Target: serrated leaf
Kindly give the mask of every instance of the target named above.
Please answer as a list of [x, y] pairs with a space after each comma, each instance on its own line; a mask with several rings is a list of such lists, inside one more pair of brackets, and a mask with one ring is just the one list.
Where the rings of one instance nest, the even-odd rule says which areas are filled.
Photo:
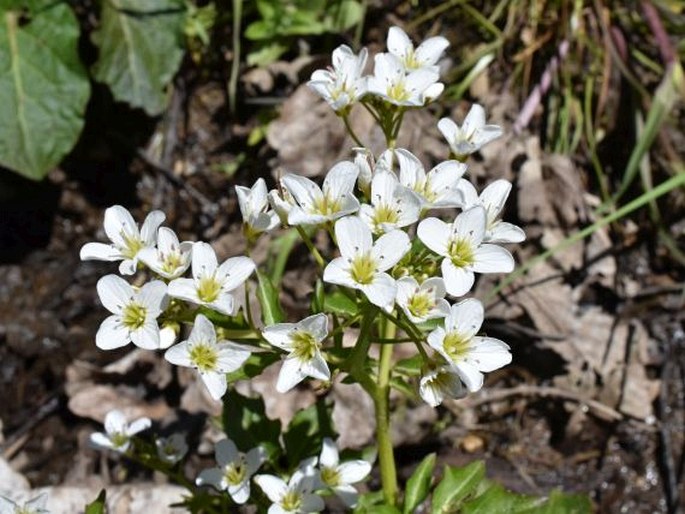
[[86, 506], [85, 510], [85, 514], [105, 514], [106, 494], [106, 490], [102, 489], [99, 494], [97, 498], [91, 503]]
[[435, 489], [432, 500], [431, 514], [443, 514], [454, 512], [460, 501], [476, 490], [485, 477], [485, 464], [481, 461], [476, 461], [466, 466], [461, 468], [446, 466], [444, 472], [443, 478]]
[[286, 319], [279, 302], [278, 293], [268, 276], [257, 270], [258, 286], [257, 297], [261, 307], [263, 321], [266, 326], [273, 325]]
[[0, 115], [2, 119], [0, 126], [0, 164], [32, 180], [41, 180], [73, 148], [83, 127], [85, 106], [90, 95], [90, 87], [86, 72], [79, 59], [77, 45], [80, 31], [78, 23], [68, 4], [46, 0], [25, 0], [0, 3]]
[[423, 459], [423, 460], [417, 467], [408, 480], [405, 491], [403, 514], [413, 514], [415, 510], [425, 499], [429, 492], [437, 454], [433, 453]]
[[320, 399], [313, 405], [297, 412], [289, 424], [283, 436], [283, 440], [289, 463], [293, 469], [305, 458], [319, 455], [324, 437], [335, 438], [336, 433], [332, 425], [332, 405], [325, 401], [325, 399]]
[[272, 420], [266, 416], [264, 403], [262, 398], [250, 398], [243, 396], [231, 388], [224, 397], [222, 417], [223, 428], [226, 435], [234, 441], [240, 450], [245, 451], [261, 445], [266, 451], [269, 459], [273, 461], [280, 452], [279, 438], [281, 426], [279, 420]]
[[102, 0], [101, 26], [93, 34], [92, 38], [99, 51], [98, 59], [92, 69], [95, 80], [108, 84], [116, 99], [145, 110], [149, 115], [157, 115], [165, 109], [167, 102], [166, 87], [177, 71], [183, 55], [184, 8], [181, 0]]

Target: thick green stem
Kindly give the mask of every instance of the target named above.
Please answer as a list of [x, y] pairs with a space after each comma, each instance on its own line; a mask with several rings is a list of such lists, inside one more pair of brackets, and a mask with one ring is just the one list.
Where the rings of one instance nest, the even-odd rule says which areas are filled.
[[[376, 433], [382, 485], [385, 501], [389, 505], [396, 506], [398, 488], [395, 462], [390, 430], [390, 412], [389, 407], [390, 381], [393, 345], [381, 345], [379, 362], [378, 375], [374, 399], [376, 423]], [[396, 326], [391, 322], [386, 322], [384, 338], [389, 339], [395, 338]]]

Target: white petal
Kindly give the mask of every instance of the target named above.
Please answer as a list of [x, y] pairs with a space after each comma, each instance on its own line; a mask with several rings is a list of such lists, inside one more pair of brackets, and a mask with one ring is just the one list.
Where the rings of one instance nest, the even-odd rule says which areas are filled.
[[119, 205], [115, 205], [106, 209], [104, 217], [104, 229], [109, 239], [117, 246], [121, 248], [126, 247], [125, 240], [122, 236], [122, 231], [127, 237], [140, 235], [138, 228], [133, 218], [128, 210]]
[[122, 275], [134, 275], [137, 269], [137, 259], [124, 259], [119, 265], [119, 273]]
[[[111, 441], [108, 436], [100, 432], [96, 432], [89, 435], [89, 441], [91, 445], [101, 449], [111, 450], [115, 449]], [[8, 514], [15, 514], [15, 510], [10, 510], [12, 511], [8, 511]], [[5, 514], [2, 510], [0, 513]]]
[[349, 264], [345, 258], [339, 257], [329, 263], [324, 270], [323, 281], [329, 283], [340, 285], [351, 288], [357, 288], [357, 284], [351, 277]]
[[410, 276], [406, 276], [408, 277], [403, 277], [397, 280], [397, 291], [396, 298], [398, 304], [404, 307], [406, 306], [411, 298], [416, 292], [419, 287], [417, 280]]
[[329, 195], [335, 198], [340, 198], [352, 194], [358, 175], [359, 171], [356, 165], [350, 161], [344, 161], [338, 163], [333, 166], [324, 179], [323, 188], [324, 194]]
[[473, 139], [477, 147], [479, 148], [500, 137], [503, 133], [501, 127], [494, 125], [486, 125], [478, 129], [477, 129]]
[[217, 299], [213, 302], [209, 303], [208, 306], [217, 311], [223, 314], [230, 316], [237, 314], [236, 303], [234, 296], [230, 293], [221, 293]]
[[380, 85], [381, 94], [385, 94], [387, 90], [387, 85], [391, 84], [403, 79], [405, 72], [403, 64], [399, 58], [393, 54], [383, 53], [375, 54], [374, 61], [374, 76], [369, 79], [369, 89], [375, 88]]
[[359, 286], [371, 303], [380, 307], [389, 312], [392, 310], [397, 290], [395, 280], [386, 273], [381, 273], [374, 276], [373, 282], [371, 284]]
[[445, 327], [448, 332], [456, 331], [463, 336], [470, 338], [474, 336], [481, 328], [484, 318], [484, 311], [483, 304], [478, 300], [474, 298], [468, 298], [452, 306], [449, 316], [445, 319]]
[[441, 389], [433, 384], [431, 379], [433, 375], [428, 376], [422, 376], [419, 385], [419, 393], [422, 399], [432, 407], [436, 407], [441, 404], [444, 399], [444, 396]]
[[287, 220], [288, 224], [296, 226], [297, 225], [316, 225], [324, 223], [329, 220], [326, 216], [319, 214], [310, 212], [299, 206], [295, 205], [290, 208]]
[[80, 259], [84, 261], [89, 260], [96, 260], [112, 262], [113, 261], [121, 260], [123, 257], [120, 251], [115, 246], [96, 242], [92, 242], [84, 245], [80, 251]]
[[408, 74], [406, 80], [406, 87], [418, 97], [418, 103], [422, 104], [424, 100], [420, 96], [427, 88], [439, 80], [439, 73], [433, 70], [426, 68], [420, 68]]
[[453, 296], [462, 296], [472, 289], [475, 279], [474, 273], [470, 270], [456, 267], [449, 258], [442, 260], [441, 269], [447, 292]]
[[205, 372], [207, 373], [200, 373], [201, 378], [205, 385], [211, 397], [215, 400], [220, 400], [227, 390], [227, 383], [225, 374], [223, 373]]
[[484, 189], [479, 198], [481, 203], [486, 208], [490, 220], [496, 219], [503, 209], [512, 187], [510, 182], [504, 179], [500, 179], [493, 182]]
[[277, 504], [274, 504], [269, 507], [267, 514], [292, 514], [292, 511], [285, 511], [281, 506]]
[[422, 164], [417, 157], [407, 150], [403, 149], [394, 150], [398, 160], [400, 170], [399, 175], [401, 184], [409, 188], [414, 189], [426, 178], [426, 174]]
[[218, 266], [218, 263], [215, 251], [208, 243], [202, 242], [197, 242], [193, 244], [192, 255], [192, 274], [195, 279], [198, 279], [204, 275], [212, 275]]
[[320, 313], [308, 317], [302, 320], [298, 323], [298, 327], [310, 333], [318, 343], [322, 341], [328, 336], [328, 317], [324, 314]]
[[277, 381], [276, 390], [281, 393], [285, 393], [294, 387], [307, 377], [301, 368], [299, 359], [292, 357], [288, 357], [283, 362]]
[[160, 345], [160, 340], [159, 327], [155, 319], [149, 319], [139, 328], [131, 331], [130, 336], [133, 343], [140, 348], [151, 350], [159, 349]]
[[430, 172], [428, 178], [430, 191], [437, 197], [433, 204], [445, 207], [459, 207], [465, 204], [464, 195], [458, 187], [462, 176], [466, 170], [466, 165], [457, 161], [445, 161], [437, 166]]
[[144, 417], [136, 420], [132, 422], [128, 428], [127, 433], [130, 436], [132, 436], [147, 429], [151, 427], [152, 424], [150, 418]]
[[282, 184], [302, 208], [308, 211], [311, 210], [315, 202], [323, 196], [321, 189], [312, 181], [304, 177], [287, 173], [281, 180]]
[[300, 509], [302, 513], [320, 512], [325, 508], [325, 504], [322, 498], [316, 495], [312, 494], [304, 494], [301, 502]]
[[518, 243], [523, 242], [526, 238], [525, 232], [519, 227], [510, 223], [500, 221], [495, 224], [492, 229], [486, 235], [486, 241], [494, 243]]
[[482, 273], [497, 273], [501, 272], [506, 273], [513, 271], [515, 264], [514, 260], [510, 252], [503, 247], [491, 244], [483, 244], [474, 251], [474, 261], [472, 268], [475, 272]]
[[399, 214], [396, 225], [399, 227], [405, 227], [412, 224], [418, 220], [421, 211], [422, 201], [420, 197], [413, 191], [399, 184], [394, 191], [394, 205]]
[[229, 439], [223, 439], [215, 444], [215, 458], [218, 464], [223, 467], [236, 461], [239, 457], [239, 452], [234, 442]]
[[194, 367], [189, 355], [188, 341], [184, 341], [180, 343], [171, 347], [165, 352], [164, 357], [167, 361], [175, 365], [187, 367]]
[[464, 208], [467, 209], [476, 205], [480, 205], [480, 200], [477, 192], [475, 187], [469, 181], [464, 179], [459, 179], [457, 187], [461, 191], [464, 198]]
[[341, 499], [346, 506], [351, 508], [357, 505], [358, 499], [359, 494], [355, 487], [350, 485], [340, 485], [333, 488], [334, 493]]
[[251, 189], [247, 187], [243, 186], [236, 185], [235, 188], [237, 199], [238, 199], [239, 207], [243, 220], [245, 223], [249, 222], [250, 218], [254, 213], [251, 207], [250, 202], [250, 197]]
[[385, 169], [380, 169], [373, 176], [371, 187], [371, 200], [374, 206], [377, 206], [383, 204], [390, 204], [394, 198], [394, 193], [399, 181], [394, 173]]
[[247, 470], [247, 475], [251, 476], [258, 470], [261, 465], [266, 459], [266, 453], [262, 447], [253, 448], [245, 454], [245, 458]]
[[439, 277], [431, 277], [423, 281], [419, 289], [421, 291], [426, 291], [430, 293], [433, 298], [444, 298], [446, 293], [446, 289], [445, 284], [443, 279]]
[[350, 216], [338, 220], [335, 224], [335, 233], [338, 246], [343, 257], [350, 258], [354, 257], [358, 253], [368, 251], [373, 246], [371, 230], [359, 218]]
[[481, 105], [477, 104], [473, 104], [466, 117], [464, 120], [462, 127], [462, 130], [467, 133], [473, 133], [477, 129], [485, 126], [485, 113], [484, 109]]
[[319, 459], [319, 465], [327, 467], [337, 467], [339, 463], [339, 456], [337, 447], [334, 441], [331, 438], [327, 437], [323, 439], [322, 446], [322, 450]]
[[474, 247], [478, 246], [481, 242], [484, 236], [487, 222], [487, 217], [485, 209], [479, 204], [464, 211], [457, 216], [453, 225], [452, 232], [460, 237], [469, 240]]
[[200, 343], [213, 345], [216, 341], [216, 332], [214, 326], [208, 318], [201, 314], [198, 314], [194, 320], [194, 324], [188, 339], [189, 343]]
[[96, 334], [96, 346], [101, 349], [106, 350], [119, 348], [125, 346], [131, 341], [129, 331], [121, 322], [119, 316], [110, 316], [104, 320]]
[[142, 240], [146, 246], [154, 246], [156, 242], [156, 239], [159, 226], [163, 223], [166, 217], [162, 211], [158, 210], [154, 210], [148, 214], [141, 228], [140, 235]]
[[296, 327], [296, 325], [292, 323], [281, 323], [265, 327], [262, 332], [262, 336], [272, 345], [285, 350], [289, 351], [292, 347], [291, 335]]
[[427, 342], [433, 349], [438, 350], [442, 350], [443, 346], [443, 342], [446, 336], [446, 330], [442, 327], [438, 327], [432, 331], [431, 331], [427, 337]]
[[353, 484], [362, 481], [371, 472], [371, 464], [364, 460], [354, 460], [350, 461], [344, 462], [338, 467], [338, 473], [339, 471], [341, 481], [346, 484]]
[[451, 147], [453, 143], [457, 138], [460, 132], [459, 128], [455, 122], [448, 118], [441, 118], [438, 123], [438, 128]]
[[124, 307], [128, 304], [135, 295], [134, 291], [130, 284], [120, 277], [116, 275], [111, 274], [105, 276], [98, 280], [96, 287], [100, 300], [104, 307], [111, 312], [116, 314], [121, 312]]
[[250, 495], [250, 484], [249, 480], [246, 480], [236, 485], [229, 484], [228, 491], [229, 494], [235, 503], [240, 504], [244, 504], [249, 499]]
[[436, 36], [428, 39], [419, 45], [415, 52], [415, 57], [418, 62], [425, 66], [436, 64], [445, 50], [449, 45], [449, 41], [445, 38], [441, 36]]
[[48, 512], [43, 510], [42, 512], [35, 512], [46, 508], [48, 497], [48, 493], [43, 493], [38, 496], [26, 502], [25, 506], [31, 514], [35, 513], [36, 514], [48, 514]]
[[471, 365], [465, 362], [460, 362], [454, 366], [456, 371], [470, 392], [476, 392], [482, 388], [484, 378], [481, 372]]
[[251, 355], [250, 351], [243, 346], [230, 342], [221, 342], [217, 344], [218, 354], [216, 369], [224, 373], [229, 373], [235, 371], [240, 368]]
[[330, 381], [330, 371], [325, 360], [319, 351], [314, 356], [310, 361], [302, 362], [300, 364], [301, 371], [310, 377], [325, 381]]
[[282, 496], [286, 494], [288, 489], [287, 485], [283, 480], [276, 476], [270, 475], [256, 475], [254, 480], [271, 502], [279, 502]]
[[411, 41], [405, 32], [400, 27], [394, 26], [388, 30], [387, 45], [388, 51], [404, 60], [411, 51], [412, 53], [414, 48]]
[[165, 283], [156, 279], [155, 281], [144, 284], [138, 293], [137, 298], [140, 303], [148, 309], [148, 317], [156, 318], [165, 309], [167, 287]]
[[482, 372], [489, 372], [500, 368], [508, 364], [512, 361], [512, 355], [507, 344], [497, 339], [488, 337], [474, 337], [474, 345], [467, 357], [468, 362]]
[[254, 271], [256, 267], [255, 263], [250, 258], [242, 256], [227, 259], [218, 269], [217, 275], [225, 277], [223, 287], [226, 291], [231, 291], [237, 288], [244, 283], [247, 279]]
[[221, 469], [214, 467], [216, 468], [204, 469], [196, 479], [196, 485], [200, 486], [205, 485], [210, 485], [215, 487], [216, 489], [221, 490], [222, 489], [223, 473]]
[[192, 279], [183, 278], [179, 278], [169, 282], [167, 290], [167, 294], [172, 297], [177, 298], [194, 303], [199, 304], [203, 303], [199, 298], [197, 294], [196, 282]]
[[418, 225], [417, 234], [420, 240], [431, 250], [439, 255], [446, 256], [451, 229], [450, 225], [436, 218], [431, 217], [424, 220]]
[[104, 422], [104, 426], [107, 434], [121, 434], [125, 433], [128, 423], [126, 418], [122, 411], [116, 409], [111, 411], [106, 414]]
[[383, 235], [377, 240], [372, 249], [372, 255], [375, 260], [380, 271], [385, 271], [393, 267], [410, 250], [411, 246], [408, 235], [404, 232], [400, 230], [394, 230]]

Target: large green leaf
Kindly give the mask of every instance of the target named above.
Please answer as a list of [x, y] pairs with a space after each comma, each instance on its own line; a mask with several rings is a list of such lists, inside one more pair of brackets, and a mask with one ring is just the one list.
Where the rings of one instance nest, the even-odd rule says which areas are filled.
[[67, 3], [44, 0], [1, 0], [0, 5], [0, 118], [0, 164], [30, 179], [38, 180], [44, 177], [74, 146], [83, 127], [85, 107], [90, 94], [90, 87], [86, 72], [79, 60], [77, 49], [79, 27], [76, 18]]
[[258, 287], [257, 290], [257, 297], [261, 307], [263, 321], [266, 326], [284, 321], [285, 317], [279, 301], [279, 295], [278, 291], [274, 286], [268, 276], [257, 270]]
[[485, 477], [485, 464], [481, 461], [476, 461], [462, 468], [446, 466], [443, 477], [434, 492], [432, 502], [432, 514], [444, 514], [456, 511], [456, 508], [463, 499], [469, 495], [472, 494]]
[[424, 501], [428, 494], [431, 483], [434, 468], [436, 460], [436, 454], [432, 453], [425, 457], [410, 477], [406, 486], [404, 502], [403, 514], [413, 514], [419, 505]]
[[157, 115], [165, 109], [167, 102], [166, 87], [178, 69], [183, 55], [182, 33], [184, 24], [184, 8], [181, 0], [102, 0], [101, 27], [93, 33], [93, 41], [99, 48], [99, 56], [92, 70], [95, 79], [108, 85], [116, 99], [143, 109], [150, 115]]

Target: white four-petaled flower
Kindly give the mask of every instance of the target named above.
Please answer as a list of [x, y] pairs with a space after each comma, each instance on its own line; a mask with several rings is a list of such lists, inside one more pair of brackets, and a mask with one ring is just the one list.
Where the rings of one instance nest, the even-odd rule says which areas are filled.
[[371, 229], [374, 233], [379, 234], [410, 225], [418, 220], [420, 212], [420, 200], [411, 190], [401, 185], [396, 175], [392, 171], [383, 168], [375, 170], [371, 185], [371, 205], [363, 204], [360, 208], [359, 216]]
[[479, 196], [474, 186], [469, 182], [465, 180], [460, 180], [459, 187], [464, 195], [464, 203], [467, 208], [476, 205], [481, 205], [486, 209], [487, 219], [486, 232], [484, 238], [484, 242], [500, 243], [519, 243], [525, 240], [525, 233], [520, 227], [503, 221], [499, 219], [501, 213], [511, 190], [511, 183], [504, 179], [500, 179], [493, 182], [486, 187]]
[[142, 249], [139, 253], [139, 260], [159, 275], [167, 279], [174, 279], [182, 275], [190, 266], [191, 254], [193, 243], [187, 241], [181, 243], [175, 233], [170, 229], [162, 226], [158, 231], [156, 248], [148, 247]]
[[362, 77], [368, 54], [364, 47], [357, 56], [347, 45], [341, 45], [332, 52], [332, 68], [325, 70], [318, 70], [314, 71], [307, 85], [325, 99], [336, 112], [340, 112], [354, 103], [366, 93], [367, 87], [366, 77]]
[[229, 439], [224, 439], [215, 444], [215, 456], [218, 467], [202, 470], [196, 481], [196, 485], [211, 485], [220, 490], [225, 490], [237, 504], [243, 504], [249, 499], [251, 491], [250, 482], [251, 478], [265, 460], [265, 451], [260, 447], [254, 448], [245, 453], [239, 452], [234, 442]]
[[185, 438], [182, 434], [175, 433], [168, 437], [160, 437], [155, 440], [155, 444], [157, 449], [157, 456], [164, 462], [173, 465], [180, 461], [186, 454], [188, 450], [188, 446]]
[[90, 440], [91, 444], [99, 448], [113, 450], [124, 454], [130, 446], [132, 436], [150, 427], [152, 421], [146, 417], [139, 418], [129, 424], [123, 412], [116, 410], [111, 410], [105, 417], [104, 423], [105, 433], [96, 432], [90, 435]]
[[279, 223], [279, 218], [275, 211], [269, 209], [269, 204], [266, 184], [263, 178], [259, 178], [255, 183], [252, 188], [241, 186], [235, 186], [237, 196], [246, 234], [248, 239], [253, 238], [264, 232], [274, 229]]
[[334, 442], [329, 438], [324, 438], [321, 453], [319, 460], [319, 478], [321, 483], [325, 486], [330, 488], [349, 507], [355, 507], [358, 497], [358, 491], [351, 485], [361, 481], [371, 472], [371, 464], [363, 460], [352, 460], [340, 463], [338, 450]]
[[283, 186], [293, 198], [295, 203], [290, 209], [287, 222], [291, 225], [298, 225], [319, 224], [334, 220], [353, 213], [359, 209], [359, 201], [354, 197], [353, 191], [359, 169], [353, 162], [343, 161], [335, 165], [327, 174], [321, 188], [308, 178], [292, 174], [285, 175], [281, 181]]
[[322, 380], [330, 380], [330, 371], [321, 353], [321, 344], [328, 335], [328, 320], [325, 314], [317, 314], [306, 318], [297, 323], [281, 323], [266, 327], [262, 332], [262, 336], [271, 344], [289, 353], [284, 362], [280, 371], [276, 387], [277, 391], [282, 393], [288, 391], [308, 376]]
[[442, 84], [438, 82], [439, 74], [436, 70], [429, 67], [420, 68], [406, 73], [404, 65], [401, 59], [389, 52], [375, 55], [374, 75], [369, 77], [368, 82], [369, 92], [378, 95], [393, 104], [401, 106], [423, 106], [426, 101], [435, 98], [442, 90]]
[[80, 251], [80, 260], [122, 261], [119, 267], [119, 272], [124, 275], [133, 275], [137, 268], [139, 252], [144, 248], [150, 248], [155, 246], [157, 230], [165, 218], [164, 213], [157, 210], [150, 212], [144, 222], [140, 230], [130, 213], [130, 212], [120, 205], [116, 205], [106, 209], [104, 217], [104, 230], [112, 244], [107, 244], [94, 242], [85, 244]]
[[427, 218], [420, 223], [417, 230], [418, 236], [425, 245], [434, 252], [443, 257], [441, 268], [447, 291], [450, 295], [461, 296], [465, 294], [472, 288], [475, 278], [474, 272], [483, 273], [512, 272], [514, 265], [513, 256], [505, 249], [493, 244], [482, 244], [486, 228], [486, 210], [481, 206], [476, 206], [461, 212], [451, 225], [436, 218]]
[[466, 165], [454, 160], [445, 161], [437, 165], [427, 174], [418, 158], [405, 149], [397, 149], [395, 153], [399, 164], [399, 179], [402, 185], [415, 192], [421, 200], [423, 209], [454, 207], [461, 207], [464, 202], [463, 193], [459, 188], [460, 180], [466, 170]]
[[438, 352], [454, 369], [470, 392], [478, 391], [483, 386], [483, 372], [489, 372], [498, 369], [511, 362], [512, 358], [508, 345], [498, 339], [476, 335], [480, 329], [484, 319], [484, 311], [482, 303], [475, 299], [469, 298], [451, 307], [450, 313], [445, 319], [445, 327], [438, 327], [428, 335], [427, 340], [430, 346]]
[[268, 514], [303, 514], [322, 511], [325, 506], [323, 499], [312, 492], [318, 480], [311, 473], [309, 469], [297, 469], [287, 483], [282, 479], [273, 475], [255, 475], [255, 481], [273, 504], [269, 507]]
[[330, 262], [325, 269], [323, 281], [360, 290], [366, 295], [370, 302], [390, 312], [393, 307], [397, 289], [396, 282], [386, 271], [393, 267], [410, 249], [410, 239], [404, 231], [394, 230], [383, 235], [374, 244], [371, 231], [366, 224], [357, 217], [347, 217], [336, 222], [335, 233], [341, 256]]
[[488, 143], [498, 138], [502, 135], [502, 130], [499, 126], [486, 124], [484, 108], [478, 104], [474, 104], [468, 113], [461, 127], [449, 118], [442, 118], [438, 123], [438, 128], [446, 139], [452, 151], [459, 159], [463, 159], [468, 155], [474, 153]]
[[16, 502], [6, 497], [0, 495], [0, 514], [50, 514], [50, 511], [46, 507], [48, 497], [48, 493], [44, 493], [23, 503]]
[[158, 349], [160, 345], [160, 331], [157, 319], [165, 308], [168, 300], [166, 295], [167, 287], [162, 281], [154, 281], [144, 284], [140, 289], [136, 290], [122, 278], [116, 275], [107, 275], [99, 280], [96, 287], [101, 303], [112, 315], [103, 321], [96, 335], [96, 345], [100, 348], [106, 350], [118, 348], [126, 345], [130, 342], [143, 349]]
[[242, 256], [229, 258], [219, 266], [214, 249], [208, 243], [198, 242], [193, 245], [192, 252], [192, 279], [178, 278], [169, 283], [168, 290], [168, 295], [200, 305], [205, 305], [219, 312], [229, 315], [236, 315], [238, 307], [232, 292], [240, 287], [255, 270], [255, 264], [250, 258]]
[[169, 348], [165, 353], [165, 359], [173, 364], [196, 369], [210, 394], [213, 399], [218, 400], [224, 395], [227, 389], [226, 374], [239, 369], [250, 356], [250, 351], [242, 346], [230, 341], [217, 341], [216, 331], [211, 322], [204, 315], [198, 314], [195, 319], [194, 325], [188, 339]]
[[397, 293], [396, 300], [397, 304], [411, 321], [415, 323], [421, 323], [431, 319], [446, 317], [449, 313], [449, 304], [444, 298], [446, 294], [446, 289], [443, 279], [439, 277], [432, 277], [425, 280], [419, 285], [415, 278], [409, 276], [400, 278], [397, 282]]
[[448, 364], [435, 364], [427, 370], [423, 372], [419, 384], [419, 391], [420, 395], [424, 401], [433, 407], [440, 405], [446, 398], [455, 399], [464, 397], [467, 392], [456, 369], [452, 366]]
[[388, 51], [395, 56], [399, 58], [407, 71], [418, 70], [416, 69], [426, 68], [436, 71], [436, 64], [449, 44], [448, 40], [442, 36], [432, 37], [424, 41], [415, 49], [413, 44], [405, 32], [397, 26], [394, 26], [389, 29], [387, 40]]

